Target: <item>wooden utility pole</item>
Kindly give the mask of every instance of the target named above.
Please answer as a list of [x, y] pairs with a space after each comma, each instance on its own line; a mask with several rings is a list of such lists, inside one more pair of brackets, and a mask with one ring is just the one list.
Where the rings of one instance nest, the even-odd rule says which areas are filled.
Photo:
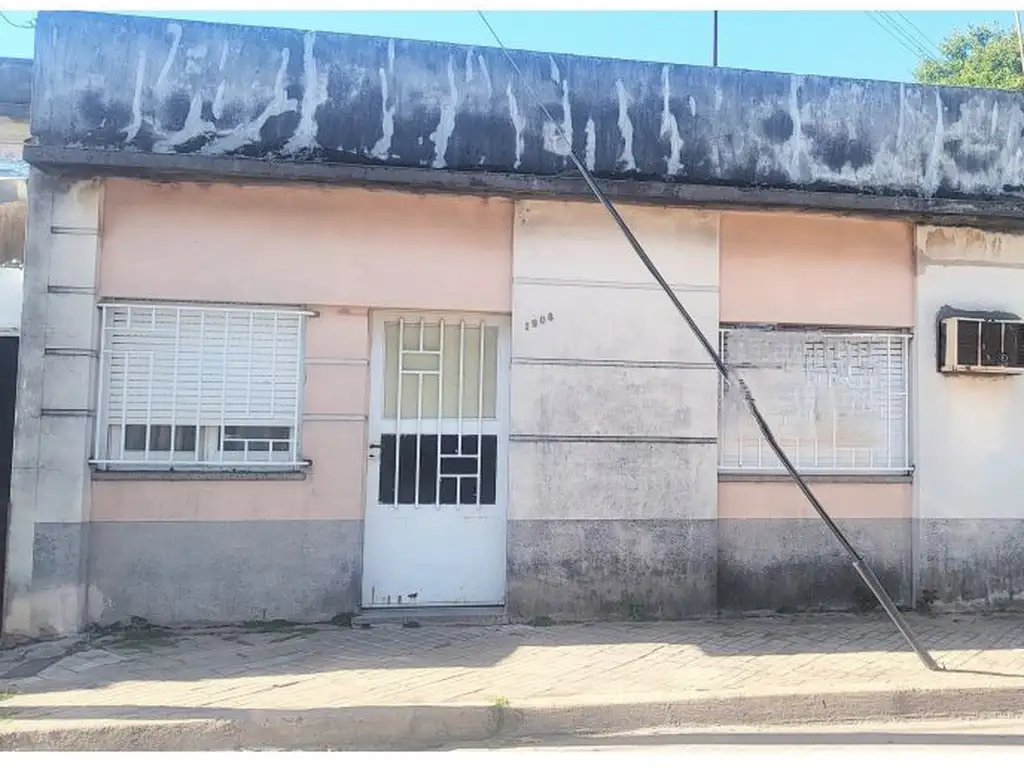
[[[713, 68], [718, 66], [718, 11], [713, 11], [713, 41], [712, 64]], [[1022, 61], [1024, 61], [1024, 50], [1022, 50]], [[1018, 40], [1019, 38], [1019, 18], [1018, 20]]]
[[1018, 11], [1014, 11], [1015, 22], [1019, 53], [1021, 63], [1022, 73], [1024, 73], [1024, 38], [1022, 38], [1021, 19]]

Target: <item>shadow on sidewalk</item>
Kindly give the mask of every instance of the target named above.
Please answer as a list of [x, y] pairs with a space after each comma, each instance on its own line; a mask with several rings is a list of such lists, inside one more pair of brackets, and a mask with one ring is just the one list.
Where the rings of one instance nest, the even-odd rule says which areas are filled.
[[[94, 688], [127, 681], [194, 682], [204, 680], [323, 674], [343, 671], [454, 668], [484, 669], [496, 666], [523, 648], [562, 648], [589, 658], [602, 646], [643, 644], [656, 647], [622, 662], [640, 664], [639, 657], [657, 651], [671, 656], [673, 663], [728, 664], [739, 657], [766, 659], [805, 654], [818, 657], [836, 655], [837, 661], [847, 654], [869, 652], [911, 652], [888, 620], [880, 616], [821, 615], [770, 618], [548, 626], [444, 627], [349, 629], [323, 625], [308, 627], [289, 626], [274, 632], [247, 632], [236, 629], [199, 632], [163, 630], [143, 640], [112, 636], [95, 639], [88, 652], [65, 659], [36, 659], [7, 670], [0, 686], [35, 693]], [[927, 649], [939, 654], [966, 651], [947, 662], [954, 674], [1024, 679], [1024, 669], [1001, 672], [973, 658], [971, 651], [1024, 649], [1024, 616], [909, 618]], [[43, 678], [31, 677], [43, 670]]]

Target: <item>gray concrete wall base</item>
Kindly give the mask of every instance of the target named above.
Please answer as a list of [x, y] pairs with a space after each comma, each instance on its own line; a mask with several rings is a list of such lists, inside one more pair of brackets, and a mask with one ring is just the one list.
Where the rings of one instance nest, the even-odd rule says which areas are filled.
[[716, 606], [716, 521], [682, 520], [514, 520], [509, 523], [507, 609], [511, 618], [526, 620], [545, 617], [557, 620], [617, 619], [675, 619], [713, 614]]
[[[743, 611], [862, 610], [876, 607], [876, 600], [853, 569], [850, 559], [823, 523], [817, 519], [772, 520], [768, 519], [730, 520], [718, 521], [718, 605], [722, 611]], [[914, 602], [912, 593], [911, 520], [844, 519], [837, 522], [843, 532], [871, 566], [897, 604], [912, 606]]]
[[[158, 624], [231, 623], [280, 619], [299, 622], [327, 621], [339, 614], [359, 610], [362, 552], [362, 521], [240, 521], [236, 522], [96, 522], [83, 526], [38, 527], [36, 547], [58, 551], [81, 536], [82, 527], [89, 527], [88, 620], [104, 625], [138, 616]], [[40, 574], [59, 582], [60, 563], [52, 562], [52, 573]]]
[[916, 559], [919, 573], [919, 598], [936, 609], [972, 609], [1001, 608], [1024, 609], [1024, 519], [924, 519], [917, 522], [920, 546]]

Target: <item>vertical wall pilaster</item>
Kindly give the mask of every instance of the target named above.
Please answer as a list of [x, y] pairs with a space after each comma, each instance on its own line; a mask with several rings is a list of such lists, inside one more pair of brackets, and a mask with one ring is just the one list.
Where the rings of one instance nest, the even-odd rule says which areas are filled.
[[98, 181], [70, 181], [32, 169], [30, 177], [21, 340], [20, 346], [3, 632], [8, 635], [65, 634], [79, 630], [86, 621], [86, 556], [90, 482], [88, 460], [91, 453], [98, 343], [97, 272], [102, 184]]
[[[715, 607], [717, 539], [717, 374], [695, 339], [599, 204], [531, 201], [517, 205], [513, 250], [513, 350], [511, 406], [508, 608], [511, 615], [582, 619], [638, 616], [674, 618], [710, 613]], [[622, 206], [622, 214], [709, 338], [718, 337], [718, 214], [680, 209]]]

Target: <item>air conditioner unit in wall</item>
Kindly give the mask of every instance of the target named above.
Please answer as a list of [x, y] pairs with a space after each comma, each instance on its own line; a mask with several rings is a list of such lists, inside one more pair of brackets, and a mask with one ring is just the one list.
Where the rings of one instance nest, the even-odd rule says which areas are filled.
[[971, 317], [954, 315], [940, 319], [938, 336], [939, 348], [939, 371], [945, 373], [993, 374], [1024, 374], [1024, 321], [1017, 319], [1008, 319], [984, 317]]

